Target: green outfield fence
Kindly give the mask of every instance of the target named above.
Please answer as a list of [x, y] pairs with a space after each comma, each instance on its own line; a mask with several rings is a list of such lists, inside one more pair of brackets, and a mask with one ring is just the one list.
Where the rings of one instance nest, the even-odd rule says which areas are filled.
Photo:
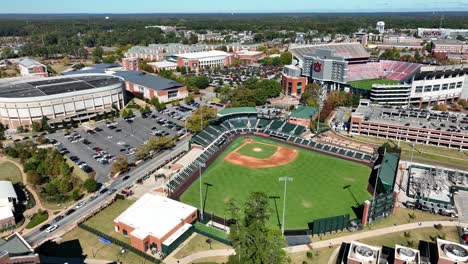
[[230, 246], [232, 245], [228, 237], [228, 234], [223, 231], [216, 228], [211, 227], [207, 226], [201, 222], [197, 222], [194, 226], [194, 232], [205, 236], [212, 239]]
[[309, 227], [311, 227], [312, 233], [312, 235], [322, 235], [328, 233], [334, 232], [341, 231], [345, 229], [349, 226], [350, 218], [349, 214], [346, 214], [342, 215], [319, 219], [314, 220], [314, 221], [309, 223]]

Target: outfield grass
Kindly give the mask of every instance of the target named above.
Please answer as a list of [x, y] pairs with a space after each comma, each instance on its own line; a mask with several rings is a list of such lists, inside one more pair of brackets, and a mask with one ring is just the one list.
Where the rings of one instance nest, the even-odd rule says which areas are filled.
[[[307, 223], [319, 218], [329, 217], [349, 213], [352, 218], [356, 217], [351, 207], [357, 205], [352, 196], [356, 197], [358, 204], [370, 198], [370, 194], [366, 191], [368, 178], [371, 171], [369, 167], [356, 163], [297, 148], [299, 152], [298, 157], [291, 163], [281, 166], [271, 168], [253, 169], [232, 164], [223, 160], [226, 155], [243, 144], [244, 138], [238, 138], [227, 148], [203, 174], [203, 182], [213, 184], [207, 191], [203, 187], [203, 196], [206, 197], [205, 211], [222, 216], [226, 215], [225, 204], [229, 199], [234, 198], [240, 203], [244, 203], [251, 192], [263, 191], [269, 196], [277, 196], [281, 198], [276, 200], [277, 206], [275, 207], [274, 200], [270, 200], [271, 213], [270, 222], [272, 226], [277, 226], [282, 215], [284, 183], [278, 181], [279, 177], [287, 176], [295, 178], [293, 182], [288, 183], [286, 222], [286, 229], [301, 229], [308, 228]], [[199, 183], [197, 179], [192, 185], [181, 197], [182, 202], [198, 207], [200, 203], [199, 198]], [[261, 138], [255, 137], [256, 141], [296, 148], [292, 146], [285, 145]], [[346, 185], [351, 185], [350, 191], [342, 188]]]
[[386, 79], [372, 79], [370, 80], [364, 80], [358, 81], [348, 82], [348, 84], [355, 88], [358, 88], [367, 90], [371, 90], [373, 84], [387, 84], [391, 85], [401, 83], [398, 81]]
[[[265, 159], [269, 158], [277, 151], [277, 147], [275, 146], [268, 145], [259, 143], [251, 143], [253, 144], [249, 144], [245, 145], [237, 151], [239, 153], [247, 156], [256, 158], [261, 159]], [[255, 151], [255, 149], [261, 149], [261, 151]]]
[[22, 182], [22, 175], [20, 170], [14, 163], [7, 161], [5, 161], [0, 163], [0, 180], [10, 181], [13, 183], [18, 183]]

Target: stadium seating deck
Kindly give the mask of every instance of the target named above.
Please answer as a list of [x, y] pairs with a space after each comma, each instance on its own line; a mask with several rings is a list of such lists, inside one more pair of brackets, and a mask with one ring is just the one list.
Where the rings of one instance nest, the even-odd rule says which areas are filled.
[[401, 61], [382, 60], [378, 62], [370, 62], [363, 64], [348, 64], [348, 73], [347, 82], [354, 81], [376, 79], [385, 78], [390, 80], [403, 81], [418, 70], [421, 66], [421, 64]]

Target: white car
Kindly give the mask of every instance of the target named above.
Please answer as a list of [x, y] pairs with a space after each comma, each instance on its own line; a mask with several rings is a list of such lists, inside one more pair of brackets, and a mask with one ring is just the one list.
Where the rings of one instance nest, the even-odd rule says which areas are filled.
[[74, 207], [77, 209], [78, 209], [85, 205], [85, 202], [83, 201], [81, 202], [80, 202]]
[[112, 136], [107, 136], [108, 139], [112, 139], [114, 137]]
[[57, 142], [52, 145], [57, 146], [61, 145], [61, 143], [59, 142]]
[[54, 231], [58, 228], [58, 225], [53, 225], [49, 227], [45, 230], [47, 233], [50, 233]]
[[126, 143], [122, 141], [117, 142], [118, 145], [125, 145]]

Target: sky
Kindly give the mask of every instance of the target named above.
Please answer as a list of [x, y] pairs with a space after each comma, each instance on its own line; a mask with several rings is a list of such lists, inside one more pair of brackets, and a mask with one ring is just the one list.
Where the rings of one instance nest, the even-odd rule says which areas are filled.
[[38, 0], [1, 0], [0, 14], [11, 13], [131, 13], [244, 13], [297, 12], [372, 12], [425, 11], [468, 11], [468, 0]]

